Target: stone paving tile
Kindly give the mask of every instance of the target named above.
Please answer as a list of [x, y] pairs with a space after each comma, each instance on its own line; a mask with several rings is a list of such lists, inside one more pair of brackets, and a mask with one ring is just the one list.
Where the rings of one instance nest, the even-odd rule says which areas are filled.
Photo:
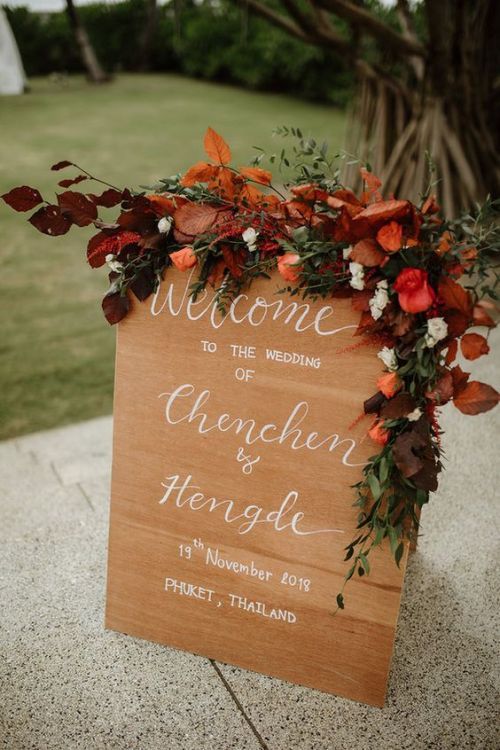
[[15, 441], [21, 453], [32, 452], [41, 462], [56, 461], [81, 455], [83, 452], [91, 454], [105, 453], [109, 456], [112, 437], [112, 418], [106, 416], [85, 422], [48, 431], [22, 436]]
[[[88, 473], [75, 472], [73, 477], [94, 476], [85, 491], [77, 484], [63, 487], [49, 464], [64, 450], [69, 461], [71, 450], [92, 456], [93, 436], [110, 425], [110, 418], [81, 426], [81, 440], [76, 429], [70, 427], [69, 449], [62, 430], [22, 439], [23, 451], [11, 442], [0, 446], [0, 466], [10, 465], [8, 486], [2, 488], [0, 507], [0, 746], [6, 750], [230, 750], [256, 750], [258, 741], [210, 662], [205, 659], [103, 629], [110, 453], [109, 428], [107, 440], [107, 479], [98, 476], [88, 458]], [[17, 489], [12, 474], [16, 475], [15, 459], [17, 463]]]
[[[418, 550], [411, 557], [407, 573], [386, 705], [382, 711], [225, 665], [220, 669], [264, 740], [272, 750], [342, 750], [351, 746], [359, 750], [447, 750], [451, 748], [489, 750], [500, 746], [498, 715], [500, 678], [498, 604], [500, 600], [500, 584], [497, 572], [499, 491], [498, 450], [500, 434], [500, 415], [498, 411], [467, 418], [450, 406], [443, 410], [444, 446], [447, 453], [446, 469], [441, 478], [439, 492], [424, 511]], [[493, 358], [473, 364], [474, 378], [499, 386], [499, 372]], [[450, 519], [450, 507], [455, 517]]]

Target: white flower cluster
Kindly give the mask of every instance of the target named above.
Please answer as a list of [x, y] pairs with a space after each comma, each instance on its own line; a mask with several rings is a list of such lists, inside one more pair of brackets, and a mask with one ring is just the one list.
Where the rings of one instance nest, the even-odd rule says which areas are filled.
[[248, 227], [242, 234], [242, 238], [247, 245], [249, 251], [254, 253], [257, 249], [257, 238], [259, 233], [252, 227]]
[[349, 283], [354, 289], [359, 290], [363, 290], [364, 286], [364, 268], [362, 264], [355, 262], [349, 262], [349, 270], [352, 276]]
[[123, 270], [124, 266], [116, 258], [117, 256], [113, 254], [106, 254], [105, 260], [110, 270], [119, 273]]
[[388, 283], [385, 279], [377, 283], [374, 296], [369, 301], [369, 305], [371, 314], [374, 319], [377, 320], [381, 317], [383, 311], [389, 301], [388, 288]]
[[162, 217], [158, 223], [158, 231], [163, 234], [167, 234], [170, 230], [173, 222], [172, 218], [166, 217]]
[[437, 317], [427, 320], [427, 333], [425, 336], [425, 346], [432, 349], [436, 344], [447, 336], [448, 332], [448, 326], [442, 317]]
[[398, 364], [396, 354], [394, 348], [383, 347], [383, 349], [379, 351], [377, 355], [382, 361], [386, 367], [390, 371], [396, 371], [398, 368]]

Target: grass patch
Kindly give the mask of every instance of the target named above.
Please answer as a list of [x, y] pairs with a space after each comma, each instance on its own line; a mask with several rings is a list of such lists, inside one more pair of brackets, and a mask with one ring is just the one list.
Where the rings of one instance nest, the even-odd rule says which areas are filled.
[[[49, 172], [50, 164], [66, 158], [117, 185], [154, 184], [157, 179], [184, 169], [202, 157], [202, 138], [207, 124], [221, 132], [232, 147], [235, 164], [247, 164], [255, 144], [273, 152], [278, 146], [271, 133], [276, 124], [295, 125], [338, 148], [343, 144], [344, 115], [336, 109], [276, 95], [258, 93], [167, 75], [122, 75], [109, 86], [91, 87], [78, 76], [60, 84], [45, 78], [31, 81], [31, 93], [18, 97], [0, 97], [2, 136], [0, 143], [0, 194], [22, 183], [37, 187], [49, 198], [63, 174]], [[25, 215], [15, 213], [0, 203], [0, 307], [1, 325], [0, 348], [0, 439], [109, 413], [112, 408], [114, 357], [114, 333], [101, 315], [100, 300], [107, 284], [106, 274], [89, 270], [84, 260], [86, 239], [93, 231], [72, 229], [69, 234], [55, 240], [41, 235], [25, 221]]]

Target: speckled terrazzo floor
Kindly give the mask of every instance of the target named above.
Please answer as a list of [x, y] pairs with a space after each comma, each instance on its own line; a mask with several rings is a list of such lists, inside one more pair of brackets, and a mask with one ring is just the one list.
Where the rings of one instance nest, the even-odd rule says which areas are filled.
[[[10, 750], [97, 750], [217, 750], [267, 748], [271, 750], [404, 750], [500, 747], [498, 699], [500, 680], [498, 652], [498, 527], [500, 411], [466, 419], [449, 406], [442, 417], [446, 433], [447, 467], [437, 496], [424, 514], [421, 541], [409, 564], [386, 707], [380, 710], [103, 630], [104, 583], [112, 419], [105, 418], [0, 444], [0, 747]], [[499, 386], [500, 337], [496, 331], [496, 355], [473, 364], [474, 377]], [[450, 523], [448, 509], [454, 507], [454, 520]]]

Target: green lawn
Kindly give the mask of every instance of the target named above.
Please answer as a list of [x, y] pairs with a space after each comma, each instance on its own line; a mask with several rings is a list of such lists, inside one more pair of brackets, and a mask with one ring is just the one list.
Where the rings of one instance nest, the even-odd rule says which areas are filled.
[[[48, 198], [64, 174], [50, 172], [50, 164], [66, 158], [118, 185], [153, 184], [157, 179], [184, 169], [202, 157], [202, 137], [208, 124], [220, 132], [232, 146], [235, 164], [247, 163], [255, 144], [272, 151], [279, 147], [272, 137], [272, 129], [279, 124], [295, 125], [338, 148], [343, 144], [344, 114], [334, 109], [283, 96], [242, 91], [234, 88], [165, 75], [123, 75], [108, 86], [92, 88], [81, 78], [73, 78], [62, 84], [44, 79], [31, 81], [31, 93], [18, 97], [0, 97], [0, 194], [17, 185], [27, 184], [38, 188]], [[107, 284], [105, 273], [88, 269], [84, 257], [86, 239], [92, 231], [74, 229], [67, 235], [53, 240], [40, 234], [26, 222], [26, 215], [14, 213], [2, 201], [0, 207], [0, 362], [0, 439], [112, 412], [114, 333], [102, 316], [99, 303]]]

